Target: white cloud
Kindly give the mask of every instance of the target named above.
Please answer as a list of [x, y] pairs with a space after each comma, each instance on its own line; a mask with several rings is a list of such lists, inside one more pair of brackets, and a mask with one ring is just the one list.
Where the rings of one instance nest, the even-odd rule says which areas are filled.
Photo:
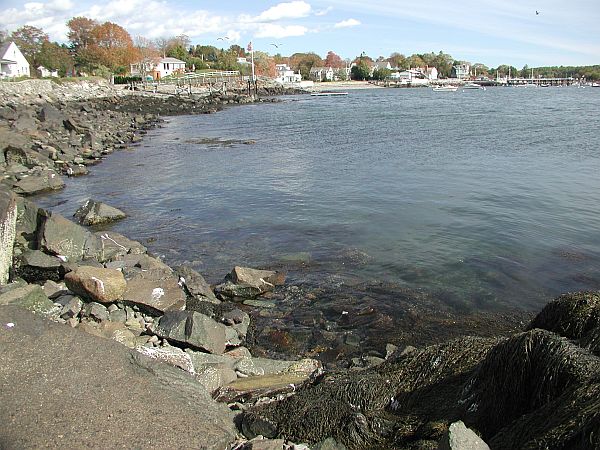
[[258, 30], [255, 34], [255, 38], [265, 38], [269, 37], [274, 38], [282, 38], [296, 36], [303, 36], [308, 32], [308, 28], [299, 25], [295, 25], [285, 26], [273, 24], [258, 24]]
[[315, 16], [324, 16], [333, 10], [333, 7], [331, 6], [328, 7], [322, 10], [319, 10], [315, 12]]
[[311, 11], [311, 5], [303, 1], [291, 1], [293, 2], [281, 3], [276, 5], [264, 11], [256, 17], [256, 22], [267, 22], [285, 19], [303, 18], [309, 15]]
[[336, 28], [346, 28], [361, 25], [361, 22], [355, 19], [351, 18], [337, 23], [333, 26]]
[[233, 30], [229, 30], [226, 34], [226, 36], [229, 40], [231, 42], [239, 42], [241, 39], [241, 34], [237, 31]]

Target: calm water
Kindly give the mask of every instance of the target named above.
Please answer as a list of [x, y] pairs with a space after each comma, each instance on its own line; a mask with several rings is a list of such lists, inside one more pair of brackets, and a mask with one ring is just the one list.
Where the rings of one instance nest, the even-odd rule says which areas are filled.
[[[214, 115], [168, 118], [165, 127], [151, 131], [141, 146], [114, 154], [84, 178], [70, 181], [65, 191], [38, 201], [68, 216], [89, 196], [126, 210], [130, 217], [113, 228], [147, 244], [151, 251], [163, 255], [169, 263], [190, 263], [212, 282], [220, 280], [235, 264], [263, 267], [288, 267], [290, 283], [351, 285], [370, 280], [390, 281], [412, 289], [437, 293], [484, 310], [515, 306], [535, 310], [560, 292], [600, 288], [600, 135], [598, 128], [600, 89], [554, 88], [492, 88], [485, 91], [437, 93], [427, 89], [351, 91], [347, 97], [294, 97], [277, 104], [260, 104], [231, 108]], [[255, 140], [255, 144], [218, 144], [224, 140]]]

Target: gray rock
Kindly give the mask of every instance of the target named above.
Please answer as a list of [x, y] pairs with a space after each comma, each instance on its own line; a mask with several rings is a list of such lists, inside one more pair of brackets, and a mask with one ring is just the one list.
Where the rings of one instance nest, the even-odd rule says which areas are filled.
[[55, 127], [59, 127], [63, 125], [64, 116], [62, 112], [52, 105], [47, 103], [41, 109], [38, 114], [39, 119], [45, 126], [53, 128]]
[[105, 262], [125, 258], [128, 256], [135, 257], [138, 255], [143, 255], [148, 250], [141, 243], [129, 239], [118, 233], [110, 231], [111, 232], [98, 232], [94, 234], [95, 238], [99, 248], [96, 255], [97, 259], [101, 262]]
[[109, 313], [106, 307], [96, 302], [91, 302], [84, 305], [82, 315], [85, 317], [90, 317], [98, 321], [103, 321], [109, 319]]
[[70, 319], [79, 315], [83, 306], [83, 302], [77, 297], [72, 296], [64, 305], [60, 313], [60, 317], [66, 320]]
[[[38, 212], [41, 210], [31, 201], [22, 197], [18, 197], [17, 202], [17, 234], [24, 237], [27, 241], [32, 241], [38, 225]], [[37, 245], [36, 241], [35, 245]]]
[[489, 446], [474, 432], [470, 429], [466, 427], [462, 421], [458, 421], [451, 424], [438, 443], [438, 450], [490, 450]]
[[123, 298], [127, 285], [123, 274], [118, 270], [85, 266], [81, 266], [69, 273], [65, 277], [65, 283], [70, 290], [86, 298], [103, 303], [110, 303]]
[[[3, 332], [0, 353], [3, 369], [3, 379], [10, 380], [0, 391], [0, 404], [11, 406], [0, 408], [0, 423], [11, 425], [2, 427], [2, 442], [17, 443], [20, 448], [132, 448], [148, 443], [157, 448], [190, 448], [223, 449], [237, 437], [232, 415], [226, 405], [217, 405], [192, 376], [181, 370], [148, 358], [109, 341], [79, 333], [76, 329], [42, 320], [17, 308], [0, 308], [0, 323], [14, 322], [16, 326], [9, 333]], [[82, 401], [82, 393], [93, 393], [89, 400]], [[77, 389], [65, 389], [64, 386], [77, 386]], [[14, 412], [18, 410], [18, 420], [14, 420]], [[121, 390], [126, 385], [126, 396]]]
[[126, 216], [124, 212], [118, 209], [101, 202], [90, 199], [75, 212], [74, 216], [78, 219], [79, 223], [88, 226], [102, 224], [111, 222], [125, 218]]
[[97, 250], [96, 248], [98, 244], [94, 236], [84, 228], [66, 219], [58, 214], [40, 210], [39, 217], [41, 224], [39, 228], [39, 244], [40, 248], [49, 253], [66, 258], [69, 261], [80, 261], [86, 256], [94, 254]]
[[24, 196], [32, 195], [48, 191], [62, 189], [65, 184], [61, 177], [55, 172], [52, 170], [46, 169], [38, 173], [25, 177], [13, 184], [13, 189], [17, 194], [26, 195]]
[[210, 286], [200, 274], [194, 270], [186, 266], [182, 266], [177, 269], [177, 273], [187, 292], [191, 296], [197, 299], [197, 300], [206, 301], [217, 304], [221, 302], [216, 297]]
[[212, 353], [221, 354], [225, 351], [226, 345], [226, 327], [207, 316], [196, 312], [178, 311], [166, 312], [158, 321], [155, 325], [153, 330], [155, 334], [164, 339], [186, 345]]
[[48, 315], [54, 313], [57, 309], [52, 301], [47, 297], [40, 285], [25, 285], [25, 286], [10, 290], [7, 292], [0, 294], [0, 305], [16, 305], [26, 309], [32, 312]]
[[125, 323], [127, 319], [127, 316], [125, 311], [121, 309], [115, 309], [117, 310], [110, 311], [109, 314], [109, 320], [114, 322], [118, 322]]
[[237, 379], [236, 372], [226, 364], [205, 364], [198, 369], [195, 376], [197, 381], [209, 392], [213, 392], [221, 387], [226, 385]]
[[153, 314], [159, 314], [168, 311], [180, 311], [185, 309], [185, 304], [186, 298], [185, 294], [178, 284], [178, 279], [172, 274], [166, 274], [162, 271], [148, 270], [150, 271], [140, 272], [136, 274], [127, 281], [127, 289], [123, 295], [124, 301], [137, 305]]
[[44, 291], [49, 298], [53, 298], [61, 293], [67, 292], [66, 284], [65, 286], [64, 283], [57, 283], [51, 280], [47, 280], [43, 286]]
[[184, 370], [192, 374], [195, 374], [195, 370], [190, 357], [186, 352], [176, 347], [167, 346], [167, 347], [158, 348], [152, 347], [138, 347], [136, 350], [145, 356], [154, 360], [161, 361]]
[[285, 442], [283, 439], [266, 439], [261, 436], [248, 441], [244, 449], [253, 450], [283, 450]]

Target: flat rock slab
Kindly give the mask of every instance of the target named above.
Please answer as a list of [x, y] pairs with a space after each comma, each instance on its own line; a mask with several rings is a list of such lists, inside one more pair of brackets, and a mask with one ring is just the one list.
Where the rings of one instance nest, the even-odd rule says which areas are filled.
[[[222, 449], [235, 440], [236, 432], [231, 413], [226, 406], [215, 403], [208, 394], [192, 377], [181, 370], [149, 359], [115, 342], [94, 337], [62, 325], [49, 322], [17, 307], [0, 307], [0, 420], [0, 442], [3, 449], [42, 448], [70, 449], [75, 448], [191, 448]], [[6, 327], [6, 323], [13, 323], [13, 327]]]
[[44, 211], [41, 211], [39, 215], [42, 222], [39, 233], [39, 244], [42, 249], [51, 254], [64, 257], [69, 261], [79, 261], [85, 256], [94, 253], [97, 243], [94, 236], [88, 231], [82, 227], [70, 221], [58, 214]]
[[65, 184], [61, 177], [53, 171], [45, 170], [38, 174], [25, 177], [13, 185], [13, 190], [19, 194], [28, 196], [52, 190], [58, 190], [63, 188]]
[[186, 300], [186, 296], [178, 283], [178, 278], [171, 274], [166, 274], [161, 270], [148, 270], [148, 271], [137, 273], [131, 279], [127, 280], [127, 288], [123, 296], [126, 302], [135, 304], [154, 313], [163, 313], [167, 311], [180, 311], [185, 309]]
[[122, 299], [127, 286], [124, 276], [120, 271], [114, 269], [90, 267], [91, 266], [81, 266], [65, 275], [65, 282], [68, 288], [73, 292], [88, 299], [102, 303], [110, 303]]
[[308, 379], [308, 375], [297, 373], [280, 373], [278, 374], [240, 378], [225, 386], [217, 390], [213, 395], [216, 400], [221, 402], [246, 401], [266, 396], [272, 396], [277, 394], [293, 392]]

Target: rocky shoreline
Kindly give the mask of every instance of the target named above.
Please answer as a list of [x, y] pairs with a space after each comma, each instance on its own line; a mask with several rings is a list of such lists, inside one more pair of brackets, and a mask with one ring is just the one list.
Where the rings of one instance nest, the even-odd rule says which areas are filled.
[[[277, 314], [262, 314], [268, 303], [292, 299], [300, 304], [316, 300], [295, 286], [285, 286], [285, 272], [235, 266], [218, 286], [211, 286], [191, 267], [172, 268], [150, 254], [144, 245], [112, 231], [95, 231], [87, 226], [121, 218], [120, 212], [90, 199], [76, 215], [84, 226], [38, 207], [26, 197], [64, 187], [63, 176], [79, 176], [113, 152], [138, 141], [166, 115], [213, 113], [228, 105], [270, 100], [235, 93], [200, 96], [164, 96], [118, 90], [102, 82], [63, 86], [35, 82], [28, 86], [0, 84], [4, 107], [0, 107], [0, 250], [0, 310], [4, 308], [0, 340], [9, 359], [17, 365], [15, 332], [31, 325], [10, 318], [21, 317], [16, 307], [28, 309], [68, 329], [115, 341], [132, 350], [137, 366], [146, 366], [155, 360], [178, 369], [162, 379], [165, 386], [200, 392], [201, 402], [217, 421], [199, 418], [199, 427], [223, 438], [197, 445], [207, 448], [236, 448], [271, 449], [416, 448], [458, 448], [451, 443], [465, 438], [484, 449], [486, 445], [459, 420], [478, 431], [492, 448], [593, 448], [598, 444], [600, 403], [590, 394], [597, 391], [600, 297], [592, 292], [561, 297], [545, 308], [524, 332], [500, 338], [519, 327], [517, 317], [487, 319], [483, 315], [458, 324], [449, 336], [435, 329], [455, 317], [449, 316], [425, 324], [400, 295], [394, 301], [405, 302], [407, 313], [396, 333], [405, 335], [404, 341], [430, 343], [479, 331], [477, 339], [462, 337], [422, 348], [378, 342], [379, 352], [366, 351], [344, 327], [386, 327], [384, 316], [348, 304], [351, 313], [340, 311], [340, 322], [315, 329], [315, 316], [299, 310], [300, 326], [332, 345], [328, 349], [291, 346], [290, 334], [277, 329]], [[1, 448], [37, 446], [23, 436], [15, 437], [9, 429], [0, 433]], [[276, 360], [258, 344], [268, 327], [268, 338], [280, 348]], [[217, 400], [238, 413], [239, 434], [236, 438], [231, 416], [213, 404]], [[432, 300], [423, 298], [422, 311], [435, 314]], [[553, 408], [560, 413], [553, 422], [542, 419]], [[7, 372], [1, 372], [0, 385], [8, 385]], [[62, 442], [65, 447], [80, 446], [81, 441]], [[262, 93], [285, 93], [269, 86]], [[164, 370], [153, 366], [155, 376]]]

